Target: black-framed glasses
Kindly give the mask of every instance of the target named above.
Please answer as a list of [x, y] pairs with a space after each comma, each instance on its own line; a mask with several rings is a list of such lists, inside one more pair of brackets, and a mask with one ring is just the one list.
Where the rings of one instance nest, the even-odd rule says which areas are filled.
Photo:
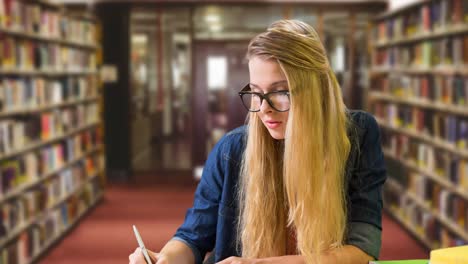
[[264, 98], [271, 107], [275, 110], [279, 112], [287, 112], [290, 108], [290, 94], [288, 90], [282, 90], [269, 92], [265, 94], [251, 91], [250, 85], [248, 84], [238, 93], [244, 106], [248, 111], [253, 112], [259, 112]]

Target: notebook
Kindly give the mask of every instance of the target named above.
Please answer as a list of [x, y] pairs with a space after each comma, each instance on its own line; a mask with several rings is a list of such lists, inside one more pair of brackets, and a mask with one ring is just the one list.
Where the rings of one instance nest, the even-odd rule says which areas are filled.
[[468, 245], [464, 245], [466, 246], [462, 246], [432, 250], [430, 254], [431, 263], [435, 264], [452, 263], [460, 264], [464, 264], [468, 263]]

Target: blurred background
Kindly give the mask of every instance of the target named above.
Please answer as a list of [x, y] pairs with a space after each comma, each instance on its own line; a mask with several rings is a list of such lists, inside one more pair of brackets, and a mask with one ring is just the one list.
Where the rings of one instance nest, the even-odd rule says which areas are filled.
[[318, 32], [339, 82], [348, 108], [365, 110], [374, 114], [379, 122], [390, 178], [385, 187], [385, 206], [382, 259], [428, 259], [431, 249], [468, 243], [468, 150], [468, 1], [464, 0], [313, 0], [295, 1], [115, 0], [72, 0], [68, 1], [0, 0], [0, 152], [1, 193], [0, 263], [127, 263], [129, 254], [138, 246], [130, 226], [136, 223], [148, 248], [158, 251], [183, 221], [210, 150], [225, 133], [244, 124], [247, 113], [236, 94], [250, 81], [245, 53], [250, 39], [278, 19], [298, 19], [312, 25]]
[[[238, 2], [234, 1], [228, 4], [214, 4], [208, 5], [201, 2], [191, 5], [132, 7], [129, 16], [129, 27], [131, 65], [130, 74], [131, 89], [130, 114], [130, 170], [134, 172], [161, 170], [186, 170], [191, 172], [203, 164], [207, 154], [215, 142], [226, 132], [244, 123], [246, 112], [240, 104], [237, 93], [248, 81], [248, 71], [245, 56], [247, 46], [250, 39], [257, 34], [265, 30], [265, 26], [281, 18], [290, 18], [303, 20], [317, 28], [328, 51], [330, 60], [343, 88], [349, 95], [346, 100], [356, 108], [360, 106], [358, 91], [362, 93], [363, 85], [359, 86], [359, 79], [366, 77], [359, 74], [360, 66], [368, 61], [366, 32], [369, 28], [370, 19], [374, 10], [383, 10], [385, 3], [381, 1], [354, 4], [350, 2], [346, 6], [334, 4], [293, 4], [285, 3]], [[355, 11], [349, 12], [349, 7]]]
[[[124, 168], [134, 172], [170, 170], [174, 171], [188, 171], [191, 175], [198, 166], [202, 166], [209, 150], [218, 139], [227, 131], [244, 123], [246, 113], [239, 101], [237, 93], [248, 81], [248, 71], [245, 57], [246, 47], [250, 39], [274, 21], [286, 17], [301, 19], [315, 26], [319, 23], [319, 13], [316, 7], [308, 5], [296, 5], [253, 3], [245, 3], [208, 5], [203, 3], [187, 5], [132, 7], [129, 12], [130, 68], [130, 120], [128, 143], [131, 147], [129, 168]], [[350, 14], [336, 6], [331, 10], [323, 13], [321, 19], [322, 36], [331, 51], [330, 56], [343, 83], [346, 73], [346, 54], [345, 49], [349, 28], [344, 26], [350, 21]], [[369, 11], [358, 11], [355, 18], [358, 30], [354, 37], [357, 42], [365, 43], [365, 31], [368, 23]]]

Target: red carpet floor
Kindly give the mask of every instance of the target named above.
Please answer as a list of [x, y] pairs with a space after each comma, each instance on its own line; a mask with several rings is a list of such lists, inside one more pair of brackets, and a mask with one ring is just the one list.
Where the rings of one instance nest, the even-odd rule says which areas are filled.
[[[136, 248], [137, 244], [132, 229], [133, 223], [137, 226], [147, 247], [151, 249], [160, 249], [167, 240], [171, 238], [176, 229], [182, 223], [187, 207], [191, 206], [194, 186], [176, 187], [169, 185], [150, 185], [142, 186], [114, 185], [107, 187], [103, 201], [81, 221], [79, 225], [42, 259], [39, 263], [48, 264], [123, 264], [128, 263], [128, 255]], [[396, 223], [388, 217], [384, 217], [383, 224], [383, 244], [381, 259], [428, 258], [428, 253]]]

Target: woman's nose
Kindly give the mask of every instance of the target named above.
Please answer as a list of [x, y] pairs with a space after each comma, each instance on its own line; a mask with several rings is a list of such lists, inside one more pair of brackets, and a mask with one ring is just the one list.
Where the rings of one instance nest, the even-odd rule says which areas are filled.
[[269, 103], [266, 99], [263, 99], [260, 106], [260, 111], [265, 113], [272, 112], [273, 110]]

